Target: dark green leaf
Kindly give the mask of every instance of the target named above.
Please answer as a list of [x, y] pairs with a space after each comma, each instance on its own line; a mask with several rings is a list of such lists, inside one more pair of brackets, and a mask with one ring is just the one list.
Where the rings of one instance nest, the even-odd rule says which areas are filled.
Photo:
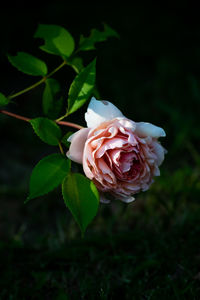
[[67, 158], [60, 154], [52, 154], [48, 156], [39, 161], [39, 162], [34, 168], [31, 175], [30, 182], [29, 191], [29, 195], [27, 199], [27, 201], [36, 197], [46, 194], [51, 191], [59, 185], [70, 171], [70, 162]]
[[69, 57], [72, 53], [74, 49], [74, 40], [70, 33], [64, 28], [60, 26], [56, 25], [50, 25], [40, 24], [34, 36], [35, 37], [44, 39], [45, 43], [40, 48], [46, 52], [64, 57]]
[[102, 31], [100, 31], [96, 29], [91, 30], [91, 33], [89, 37], [87, 37], [81, 36], [79, 44], [79, 50], [83, 51], [96, 49], [95, 48], [95, 43], [100, 42], [102, 42], [106, 40], [110, 37], [115, 37], [119, 38], [119, 36], [117, 32], [110, 27], [108, 25], [104, 24], [104, 30]]
[[95, 85], [96, 71], [96, 59], [95, 59], [85, 68], [77, 75], [71, 85], [69, 90], [68, 101], [68, 114], [70, 114], [74, 112], [78, 109], [87, 101], [91, 94], [93, 90]]
[[62, 98], [59, 94], [60, 90], [60, 85], [58, 81], [54, 79], [50, 78], [45, 81], [45, 88], [43, 94], [43, 108], [44, 114], [48, 117], [52, 119], [56, 119], [59, 115], [62, 107], [63, 101], [63, 96]]
[[8, 59], [12, 65], [18, 69], [18, 70], [23, 72], [29, 75], [38, 76], [45, 76], [47, 73], [48, 72], [46, 64], [41, 60], [27, 53], [23, 52], [18, 52], [16, 56], [14, 56], [8, 55]]
[[1, 92], [0, 94], [0, 106], [4, 106], [8, 104], [10, 102]]
[[70, 144], [70, 141], [69, 143], [68, 138], [74, 133], [72, 132], [67, 132], [63, 137], [61, 141], [62, 144], [69, 148]]
[[80, 174], [73, 174], [69, 173], [63, 182], [62, 187], [62, 191], [64, 199], [66, 205], [70, 210], [75, 219], [79, 226], [83, 234], [89, 224], [97, 214], [99, 203], [99, 196], [98, 191], [94, 183], [84, 176]]
[[48, 119], [49, 118], [34, 118], [36, 119], [32, 119], [30, 122], [36, 134], [39, 136], [41, 140], [50, 145], [58, 145], [61, 138], [62, 134], [60, 127], [53, 121]]
[[84, 68], [83, 63], [83, 62], [82, 58], [78, 57], [75, 57], [70, 61], [67, 62], [72, 66], [76, 73], [80, 73], [80, 71]]

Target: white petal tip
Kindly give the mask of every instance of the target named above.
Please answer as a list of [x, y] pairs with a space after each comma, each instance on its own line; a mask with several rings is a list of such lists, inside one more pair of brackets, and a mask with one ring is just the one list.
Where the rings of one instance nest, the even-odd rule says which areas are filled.
[[165, 133], [164, 129], [160, 128], [160, 137], [166, 137], [166, 133]]
[[102, 123], [103, 122], [108, 121], [115, 118], [119, 117], [123, 117], [123, 115], [119, 109], [114, 105], [111, 102], [103, 100], [96, 100], [93, 96], [88, 106], [87, 112], [85, 114], [85, 118], [87, 125], [88, 128], [92, 128], [96, 127]]
[[74, 135], [75, 134], [73, 134], [69, 136], [67, 140], [67, 141], [71, 143], [72, 139]]
[[120, 200], [126, 203], [130, 203], [136, 200], [135, 199], [135, 198], [131, 196], [132, 197], [121, 197]]
[[149, 136], [153, 138], [165, 137], [166, 135], [166, 134], [163, 128], [156, 126], [150, 123], [144, 122], [140, 122], [136, 123], [136, 133], [141, 137], [147, 137]]
[[68, 150], [66, 154], [67, 158], [69, 158], [71, 160], [70, 152]]

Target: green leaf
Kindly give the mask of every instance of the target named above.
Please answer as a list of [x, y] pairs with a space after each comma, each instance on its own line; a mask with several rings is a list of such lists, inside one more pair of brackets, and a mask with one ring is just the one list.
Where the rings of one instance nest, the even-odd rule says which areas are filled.
[[44, 39], [45, 43], [39, 48], [42, 49], [42, 50], [51, 54], [58, 55], [64, 57], [69, 57], [72, 53], [75, 47], [74, 40], [70, 33], [64, 28], [60, 26], [56, 25], [50, 25], [40, 24], [34, 36], [35, 37]]
[[71, 61], [68, 60], [69, 65], [71, 65], [73, 69], [74, 69], [76, 73], [80, 73], [80, 71], [84, 68], [83, 63], [83, 62], [82, 58], [78, 57], [73, 57]]
[[119, 38], [119, 36], [117, 32], [110, 27], [108, 25], [104, 24], [104, 30], [102, 31], [100, 31], [96, 29], [92, 29], [90, 34], [89, 37], [84, 37], [83, 34], [80, 38], [79, 46], [79, 50], [83, 51], [96, 49], [95, 48], [95, 43], [100, 42], [102, 42], [106, 40], [110, 37], [115, 37]]
[[46, 64], [41, 60], [27, 53], [23, 52], [18, 52], [16, 56], [14, 56], [8, 55], [8, 59], [10, 63], [20, 71], [21, 71], [29, 75], [38, 76], [45, 76], [47, 73], [48, 72]]
[[4, 106], [8, 104], [10, 102], [9, 99], [7, 99], [1, 92], [0, 94], [0, 106]]
[[46, 118], [39, 117], [39, 118], [32, 119], [30, 122], [35, 132], [39, 137], [42, 141], [50, 145], [58, 145], [61, 138], [62, 134], [60, 127], [53, 121]]
[[27, 198], [26, 202], [32, 199], [42, 195], [46, 194], [51, 191], [59, 185], [70, 171], [70, 160], [60, 154], [52, 154], [48, 156], [39, 161], [39, 162], [34, 168], [31, 175], [29, 187], [29, 195]]
[[96, 71], [96, 59], [95, 59], [85, 68], [77, 75], [71, 85], [69, 90], [68, 101], [68, 114], [70, 114], [76, 111], [77, 110], [87, 101], [91, 94], [93, 90], [95, 85]]
[[72, 132], [67, 132], [62, 138], [61, 143], [67, 147], [68, 149], [70, 145], [70, 141], [69, 143], [68, 138], [74, 133]]
[[89, 224], [97, 214], [99, 203], [99, 196], [98, 191], [93, 182], [84, 176], [80, 174], [75, 174], [69, 173], [63, 182], [62, 187], [62, 191], [64, 200], [66, 205], [70, 210], [72, 214], [79, 226], [83, 234]]
[[43, 100], [42, 105], [43, 103], [43, 108], [44, 114], [48, 117], [52, 119], [56, 119], [59, 115], [62, 108], [63, 101], [63, 97], [59, 97], [60, 87], [60, 85], [58, 81], [54, 79], [50, 78], [45, 81], [45, 86], [42, 99]]

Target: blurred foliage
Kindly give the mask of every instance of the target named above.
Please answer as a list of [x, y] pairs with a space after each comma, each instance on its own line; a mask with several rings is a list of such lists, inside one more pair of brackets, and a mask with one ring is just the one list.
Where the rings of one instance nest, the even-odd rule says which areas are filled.
[[[68, 29], [78, 41], [80, 28], [84, 36], [88, 36], [91, 28], [103, 29], [100, 24], [104, 21], [119, 33], [120, 38], [97, 46], [97, 85], [102, 98], [109, 100], [118, 106], [127, 117], [136, 121], [147, 121], [164, 128], [168, 136], [161, 142], [169, 152], [161, 168], [161, 176], [156, 179], [150, 190], [136, 196], [136, 201], [128, 205], [117, 201], [109, 205], [101, 204], [97, 217], [82, 240], [75, 223], [63, 203], [60, 190], [24, 205], [31, 168], [45, 155], [50, 154], [48, 148], [31, 133], [29, 126], [20, 121], [10, 119], [5, 116], [0, 116], [1, 147], [0, 164], [0, 194], [1, 200], [0, 223], [0, 271], [3, 275], [0, 280], [0, 299], [7, 299], [160, 299], [199, 299], [200, 261], [199, 221], [200, 215], [199, 197], [200, 193], [200, 125], [199, 121], [200, 101], [200, 23], [195, 13], [191, 14], [192, 20], [188, 23], [187, 15], [165, 10], [158, 13], [149, 7], [126, 5], [114, 8], [101, 5], [93, 7], [93, 14], [83, 13], [83, 6], [76, 6], [76, 13], [69, 15], [69, 8], [62, 0], [48, 6], [42, 5], [36, 13], [34, 6], [31, 15], [20, 11], [15, 15], [14, 10], [9, 12], [2, 9], [0, 18], [1, 28], [7, 28], [7, 33], [1, 32], [1, 71], [4, 75], [2, 79], [5, 94], [11, 93], [10, 86], [16, 91], [23, 87], [24, 77], [10, 67], [4, 57], [5, 53], [21, 49], [27, 51], [32, 47], [34, 56], [38, 45], [32, 44], [32, 38], [28, 38], [30, 31], [35, 32], [38, 23], [60, 24]], [[10, 105], [15, 111], [28, 117], [37, 117], [41, 113], [36, 109], [43, 90], [39, 88], [32, 93], [24, 95]], [[63, 89], [66, 89], [74, 76], [73, 70], [59, 74]], [[85, 105], [78, 115], [69, 117], [84, 126]], [[82, 57], [89, 62], [94, 55], [82, 53]], [[56, 65], [55, 57], [49, 56], [49, 60]], [[31, 79], [26, 79], [25, 85], [32, 84]], [[68, 133], [67, 129], [63, 127], [63, 134]], [[74, 164], [73, 169], [81, 168]], [[72, 4], [71, 11], [75, 8]]]

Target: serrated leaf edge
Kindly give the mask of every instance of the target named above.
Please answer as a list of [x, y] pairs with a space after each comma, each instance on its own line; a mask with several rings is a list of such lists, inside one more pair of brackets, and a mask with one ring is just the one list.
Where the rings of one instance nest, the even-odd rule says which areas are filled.
[[[57, 185], [54, 185], [49, 191], [41, 194], [36, 194], [36, 196], [32, 197], [27, 196], [26, 200], [24, 201], [24, 205], [25, 204], [30, 201], [30, 200], [41, 196], [46, 195], [53, 191], [54, 189], [60, 185], [62, 185], [62, 183], [64, 179]], [[33, 169], [41, 163], [41, 161], [43, 161], [50, 156], [54, 156], [59, 154], [57, 153], [53, 153], [55, 154], [51, 154], [45, 157], [38, 162]], [[65, 160], [69, 161], [69, 164], [71, 163], [70, 162], [70, 160], [68, 159]], [[69, 165], [69, 170], [70, 172], [70, 167], [71, 166]], [[31, 175], [32, 177], [32, 172]], [[31, 176], [30, 179], [31, 181]]]
[[[46, 63], [42, 60], [35, 56], [26, 52], [20, 51], [19, 53], [18, 51], [16, 55], [13, 55], [7, 54], [7, 57], [12, 66], [14, 67], [21, 72], [23, 72], [25, 74], [32, 76], [41, 76], [43, 77], [47, 75], [48, 71], [48, 69]], [[36, 59], [42, 63], [43, 63], [46, 69], [46, 72], [42, 74], [33, 74], [29, 72], [26, 72], [14, 63], [13, 62], [11, 58], [11, 57], [15, 57], [20, 53], [24, 53], [31, 56], [35, 59]]]
[[[52, 144], [48, 143], [42, 139], [38, 133], [36, 131], [31, 121], [34, 120], [34, 119], [32, 119], [29, 121], [35, 133], [40, 139], [41, 141], [49, 145], [54, 146], [58, 146], [59, 145], [59, 141], [60, 141], [59, 139], [57, 144]], [[52, 122], [57, 126], [58, 126], [59, 130], [61, 128], [52, 120], [45, 117], [41, 117], [42, 118], [47, 119]], [[38, 119], [39, 118], [40, 118], [39, 116]], [[37, 119], [36, 117], [35, 120], [36, 119]], [[62, 135], [61, 136], [62, 138]]]

